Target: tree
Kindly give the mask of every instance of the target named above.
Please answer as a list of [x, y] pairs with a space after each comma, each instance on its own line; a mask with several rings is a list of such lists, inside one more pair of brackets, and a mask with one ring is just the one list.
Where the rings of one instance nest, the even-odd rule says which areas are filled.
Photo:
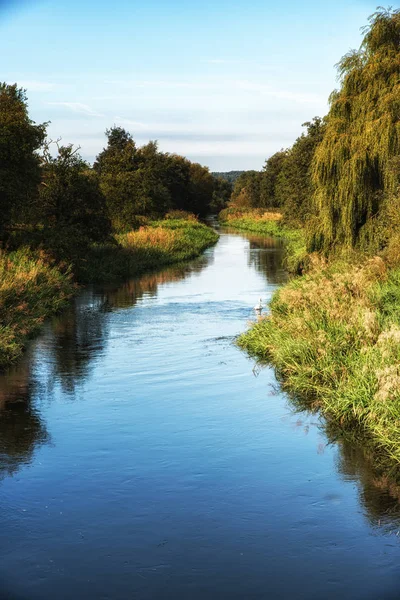
[[288, 156], [288, 150], [284, 150], [282, 149], [266, 160], [260, 182], [260, 206], [267, 208], [271, 208], [280, 207], [283, 202], [283, 200], [277, 192], [277, 185], [279, 176], [286, 161]]
[[314, 204], [317, 215], [315, 232], [310, 241], [310, 247], [330, 249], [335, 245], [355, 246], [359, 243], [366, 228], [370, 228], [387, 206], [388, 200], [397, 190], [399, 183], [399, 170], [392, 167], [400, 151], [400, 81], [399, 77], [400, 39], [400, 14], [398, 10], [379, 10], [369, 18], [360, 49], [344, 56], [338, 65], [341, 87], [331, 95], [330, 106], [324, 138], [316, 151], [313, 167], [313, 180], [315, 187]]
[[13, 219], [20, 221], [30, 212], [32, 204], [37, 196], [37, 189], [40, 182], [40, 161], [37, 151], [45, 139], [46, 124], [37, 125], [29, 118], [26, 93], [22, 88], [4, 83], [0, 83], [0, 209], [1, 213], [0, 228], [0, 235], [4, 236], [6, 229]]
[[233, 188], [231, 183], [229, 180], [222, 177], [214, 177], [214, 189], [211, 202], [209, 207], [212, 212], [217, 213], [226, 208], [229, 201], [231, 197]]
[[79, 148], [74, 149], [72, 145], [60, 146], [57, 141], [57, 153], [54, 158], [50, 151], [50, 143], [45, 144], [42, 160], [43, 181], [40, 187], [40, 203], [37, 213], [47, 229], [47, 236], [51, 236], [55, 248], [60, 248], [60, 254], [66, 254], [80, 252], [94, 242], [101, 242], [107, 239], [111, 230], [111, 225], [107, 215], [107, 211], [105, 199], [100, 189], [97, 175], [81, 157], [78, 152]]
[[214, 186], [214, 178], [206, 167], [204, 167], [197, 163], [190, 163], [189, 173], [188, 199], [186, 208], [184, 209], [203, 216], [207, 214], [213, 196]]
[[311, 166], [317, 147], [322, 141], [325, 129], [324, 121], [316, 116], [312, 121], [302, 124], [307, 130], [295, 142], [289, 150], [285, 152], [285, 156], [280, 168], [275, 185], [275, 193], [283, 212], [286, 222], [303, 225], [306, 223], [312, 211], [312, 196], [314, 192], [314, 188], [311, 176]]
[[237, 179], [234, 186], [232, 194], [232, 203], [236, 206], [246, 208], [244, 207], [253, 208], [260, 207], [261, 205], [260, 186], [262, 175], [259, 171], [250, 170], [242, 173]]
[[167, 186], [164, 181], [165, 171], [165, 156], [157, 150], [157, 142], [150, 142], [141, 148], [137, 148], [131, 135], [122, 128], [113, 126], [113, 128], [106, 130], [108, 141], [107, 147], [99, 154], [94, 164], [95, 171], [99, 174], [101, 190], [105, 195], [109, 212], [115, 229], [128, 228], [134, 225], [136, 215], [158, 215], [168, 210], [170, 203], [170, 194]]
[[114, 227], [117, 229], [133, 227], [138, 215], [159, 217], [171, 209], [181, 209], [204, 215], [209, 209], [215, 188], [215, 179], [207, 169], [180, 156], [159, 151], [157, 142], [151, 141], [138, 149], [130, 134], [120, 127], [114, 127], [106, 131], [109, 145], [98, 155], [93, 168], [99, 175], [101, 188], [105, 196]]

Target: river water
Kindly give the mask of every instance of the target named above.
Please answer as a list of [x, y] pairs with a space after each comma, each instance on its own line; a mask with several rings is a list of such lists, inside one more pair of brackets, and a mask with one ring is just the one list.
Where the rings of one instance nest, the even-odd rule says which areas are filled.
[[329, 443], [318, 416], [296, 412], [287, 397], [280, 391], [272, 369], [256, 367], [232, 342], [255, 317], [253, 307], [261, 296], [265, 302], [286, 277], [281, 265], [282, 249], [276, 242], [224, 231], [217, 245], [193, 263], [135, 279], [116, 289], [85, 289], [62, 315], [48, 323], [17, 367], [0, 378], [0, 598], [13, 600], [132, 599], [351, 599], [394, 599], [400, 597], [400, 512], [397, 503], [375, 477], [359, 449], [341, 443]]

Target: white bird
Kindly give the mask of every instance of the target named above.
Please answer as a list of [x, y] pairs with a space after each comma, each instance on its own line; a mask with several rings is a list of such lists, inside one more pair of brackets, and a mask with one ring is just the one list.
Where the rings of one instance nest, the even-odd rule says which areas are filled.
[[262, 302], [262, 298], [259, 299], [259, 304], [258, 304], [254, 306], [254, 310], [257, 312], [261, 312], [263, 308]]

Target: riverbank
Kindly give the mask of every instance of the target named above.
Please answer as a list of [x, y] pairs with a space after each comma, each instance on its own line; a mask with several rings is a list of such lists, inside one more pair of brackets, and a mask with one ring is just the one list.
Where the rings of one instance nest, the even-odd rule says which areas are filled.
[[109, 281], [118, 281], [141, 274], [149, 270], [157, 269], [164, 266], [193, 259], [200, 255], [204, 250], [217, 242], [219, 236], [213, 229], [199, 222], [195, 219], [168, 219], [152, 222], [147, 226], [131, 232], [115, 235], [115, 244], [106, 244], [93, 247], [86, 260], [79, 265], [79, 281], [83, 282], [98, 283]]
[[246, 210], [242, 210], [234, 208], [229, 208], [221, 211], [218, 218], [221, 224], [227, 227], [231, 227], [238, 230], [252, 232], [269, 237], [275, 237], [281, 239], [285, 242], [286, 251], [285, 260], [285, 267], [291, 273], [295, 273], [299, 274], [303, 271], [307, 257], [305, 238], [303, 230], [289, 227], [282, 223], [282, 215], [277, 211], [266, 211], [262, 209]]
[[291, 281], [275, 293], [270, 306], [270, 314], [258, 322], [239, 338], [238, 344], [251, 355], [272, 364], [279, 374], [283, 388], [303, 405], [314, 410], [319, 409], [332, 424], [343, 430], [356, 432], [373, 449], [377, 463], [384, 471], [394, 469], [399, 479], [400, 449], [400, 315], [398, 308], [400, 300], [400, 268], [390, 268], [381, 256], [362, 261], [339, 261], [329, 264], [316, 257], [308, 273]]
[[82, 260], [73, 273], [71, 267], [55, 264], [45, 252], [23, 248], [11, 253], [0, 255], [0, 370], [4, 368], [19, 358], [29, 338], [35, 334], [46, 318], [62, 309], [78, 289], [78, 283], [93, 283], [117, 281], [151, 270], [197, 257], [208, 247], [217, 242], [218, 236], [212, 229], [194, 219], [172, 219], [152, 222], [147, 226], [131, 232], [115, 236], [115, 243], [93, 247], [86, 258]]

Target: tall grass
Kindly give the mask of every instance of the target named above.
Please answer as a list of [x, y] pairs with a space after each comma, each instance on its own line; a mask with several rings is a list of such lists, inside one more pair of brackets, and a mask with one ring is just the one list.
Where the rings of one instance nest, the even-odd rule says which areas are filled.
[[308, 274], [294, 280], [276, 292], [271, 303], [271, 313], [239, 338], [238, 344], [252, 355], [272, 363], [281, 377], [284, 388], [307, 403], [309, 407], [321, 410], [332, 422], [345, 429], [357, 429], [377, 451], [376, 455], [382, 466], [400, 465], [400, 268], [389, 270], [382, 258], [376, 257], [360, 263], [337, 262], [329, 266], [318, 258]]
[[19, 357], [27, 340], [41, 325], [45, 317], [60, 310], [76, 290], [72, 279], [72, 275], [68, 272], [61, 272], [60, 269], [50, 263], [47, 256], [39, 252], [33, 252], [26, 248], [22, 248], [17, 251], [9, 254], [4, 253], [0, 254], [0, 369]]
[[116, 235], [115, 244], [101, 245], [93, 248], [86, 260], [81, 265], [79, 273], [79, 279], [84, 282], [116, 281], [171, 264], [192, 259], [198, 256], [208, 247], [216, 243], [219, 235], [212, 229], [192, 218], [169, 218], [168, 220], [154, 221], [138, 230]]
[[287, 227], [282, 221], [282, 214], [276, 210], [266, 212], [264, 209], [242, 210], [232, 207], [220, 212], [219, 219], [222, 224], [240, 230], [257, 233], [264, 236], [282, 238], [285, 242], [286, 251], [285, 256], [285, 266], [290, 273], [301, 273], [304, 269], [308, 260], [308, 255], [306, 249], [306, 241], [304, 231]]

